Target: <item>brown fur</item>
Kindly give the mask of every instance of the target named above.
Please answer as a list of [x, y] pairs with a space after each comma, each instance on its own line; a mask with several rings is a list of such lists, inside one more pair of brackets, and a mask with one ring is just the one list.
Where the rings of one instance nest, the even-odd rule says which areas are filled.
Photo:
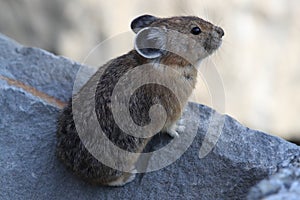
[[[63, 111], [58, 121], [57, 138], [57, 148], [56, 152], [59, 159], [73, 172], [83, 179], [91, 183], [106, 185], [122, 185], [133, 178], [130, 173], [119, 171], [106, 166], [97, 160], [87, 149], [81, 140], [76, 129], [74, 120], [72, 104], [76, 103], [80, 103], [80, 110], [79, 114], [83, 120], [80, 123], [89, 127], [88, 123], [91, 118], [90, 113], [95, 109], [98, 121], [109, 140], [120, 148], [130, 152], [141, 152], [150, 139], [137, 138], [126, 134], [121, 130], [115, 122], [110, 107], [112, 91], [119, 80], [125, 73], [139, 66], [147, 64], [151, 68], [157, 69], [152, 76], [156, 77], [158, 82], [163, 79], [170, 85], [175, 85], [176, 91], [183, 99], [184, 105], [182, 105], [170, 90], [157, 84], [148, 84], [143, 86], [132, 95], [129, 108], [133, 121], [138, 125], [143, 126], [150, 123], [149, 114], [150, 107], [155, 104], [160, 104], [165, 108], [167, 115], [167, 119], [161, 131], [167, 132], [172, 129], [181, 115], [185, 105], [196, 84], [197, 70], [190, 61], [176, 54], [168, 52], [158, 58], [152, 59], [143, 58], [135, 49], [128, 53], [112, 60], [98, 70], [98, 71], [72, 99]], [[210, 54], [219, 47], [221, 35], [218, 39], [215, 32], [219, 28], [197, 17], [174, 17], [170, 18], [157, 18], [153, 23], [149, 23], [149, 27], [157, 27], [174, 30], [193, 38], [199, 43], [200, 47], [205, 47], [208, 53], [204, 52], [203, 48], [199, 49], [195, 48], [192, 44], [177, 45], [175, 40], [171, 39], [167, 43], [173, 47], [179, 49], [175, 52], [185, 50], [181, 48], [190, 48], [189, 51], [196, 52], [193, 56], [198, 56], [192, 62], [202, 59]], [[87, 142], [98, 143], [94, 139], [95, 131], [92, 126], [89, 130], [85, 130], [87, 137], [92, 138]], [[197, 24], [202, 30], [202, 35], [194, 35], [190, 33], [190, 29]], [[137, 77], [133, 77], [131, 81], [137, 81], [134, 79], [146, 79], [149, 74], [146, 72]], [[133, 166], [138, 158], [136, 155], [128, 159], [128, 163]], [[176, 73], [168, 73], [167, 67], [174, 69]], [[104, 153], [109, 154], [108, 150], [102, 149]], [[95, 100], [95, 105], [90, 104]]]

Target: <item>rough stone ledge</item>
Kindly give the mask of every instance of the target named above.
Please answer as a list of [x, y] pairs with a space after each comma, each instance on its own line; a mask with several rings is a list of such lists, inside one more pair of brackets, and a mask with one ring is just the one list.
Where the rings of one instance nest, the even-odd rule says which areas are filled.
[[286, 199], [291, 200], [298, 200], [300, 196], [300, 161], [299, 157], [295, 157], [291, 162], [281, 165], [277, 173], [261, 181], [251, 189], [247, 199], [250, 200], [263, 199], [270, 200]]
[[[57, 160], [54, 154], [55, 146], [55, 140], [56, 118], [67, 99], [71, 97], [74, 80], [77, 72], [81, 66], [76, 63], [49, 53], [39, 49], [23, 47], [5, 36], [0, 35], [0, 110], [1, 114], [0, 123], [0, 199], [131, 199], [245, 199], [251, 187], [261, 180], [290, 165], [294, 160], [299, 158], [300, 151], [299, 147], [279, 138], [245, 127], [229, 116], [220, 115], [210, 108], [203, 105], [190, 103], [185, 112], [183, 118], [189, 120], [198, 119], [200, 122], [197, 134], [192, 144], [180, 159], [167, 167], [158, 171], [139, 175], [132, 183], [120, 188], [99, 187], [86, 184], [67, 171]], [[225, 120], [219, 140], [213, 150], [205, 157], [200, 159], [198, 155], [209, 125], [215, 120], [215, 115]], [[162, 146], [167, 137], [160, 137], [152, 142]], [[256, 195], [253, 199], [259, 199], [262, 195]]]

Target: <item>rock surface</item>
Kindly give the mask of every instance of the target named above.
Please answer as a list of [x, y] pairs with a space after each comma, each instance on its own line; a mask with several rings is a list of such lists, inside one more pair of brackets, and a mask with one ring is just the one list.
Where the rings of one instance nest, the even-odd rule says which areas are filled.
[[[299, 147], [283, 140], [245, 127], [229, 116], [220, 115], [210, 108], [202, 105], [190, 103], [185, 112], [183, 118], [187, 120], [196, 119], [200, 121], [196, 137], [191, 145], [181, 158], [177, 160], [172, 164], [158, 171], [144, 174], [139, 174], [133, 182], [123, 187], [115, 188], [92, 186], [83, 182], [67, 171], [54, 155], [55, 149], [55, 140], [56, 120], [60, 110], [72, 93], [73, 82], [80, 65], [64, 58], [55, 56], [42, 50], [23, 47], [0, 34], [0, 153], [0, 199], [6, 200], [13, 199], [163, 199], [245, 199], [250, 188], [264, 178], [275, 173], [280, 167], [289, 165], [295, 158], [299, 158], [300, 151]], [[210, 153], [203, 158], [199, 158], [199, 151], [209, 129], [216, 119], [224, 119], [221, 134], [216, 145]], [[156, 139], [156, 144], [163, 144], [167, 138], [163, 137]]]
[[300, 196], [300, 158], [295, 158], [288, 167], [285, 167], [281, 169], [275, 174], [268, 178], [263, 180], [251, 189], [248, 196], [248, 200], [254, 200], [258, 199], [273, 200], [283, 199], [294, 200], [298, 200]]

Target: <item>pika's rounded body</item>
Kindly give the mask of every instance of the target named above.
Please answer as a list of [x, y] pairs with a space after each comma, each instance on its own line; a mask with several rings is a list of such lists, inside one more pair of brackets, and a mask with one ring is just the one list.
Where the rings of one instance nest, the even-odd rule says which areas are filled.
[[[167, 133], [173, 137], [179, 137], [178, 128], [183, 128], [176, 125], [188, 100], [196, 84], [197, 72], [196, 64], [206, 57], [212, 54], [221, 44], [224, 31], [218, 27], [197, 17], [182, 17], [160, 18], [149, 15], [144, 15], [134, 19], [130, 26], [136, 34], [135, 49], [124, 55], [110, 61], [98, 70], [76, 95], [72, 98], [58, 119], [57, 140], [56, 154], [61, 161], [72, 171], [80, 177], [88, 182], [95, 184], [114, 186], [121, 186], [135, 179], [134, 166], [139, 156], [134, 156], [127, 161], [132, 167], [132, 173], [112, 168], [107, 166], [94, 157], [85, 145], [77, 131], [74, 116], [74, 104], [79, 102], [82, 96], [94, 102], [93, 108], [89, 103], [81, 103], [80, 110], [85, 122], [90, 120], [90, 110], [95, 110], [98, 122], [109, 140], [115, 145], [125, 151], [137, 153], [142, 152], [151, 137], [139, 137], [139, 132], [133, 136], [128, 134], [117, 124], [111, 108], [113, 91], [122, 77], [126, 76], [128, 72], [143, 66], [143, 73], [136, 73], [135, 77], [130, 77], [131, 82], [149, 79], [150, 72], [152, 78], [150, 83], [141, 86], [131, 95], [128, 107], [132, 121], [138, 126], [144, 127], [151, 122], [150, 111], [152, 106], [159, 104], [164, 108], [166, 116], [160, 130]], [[94, 129], [88, 129], [87, 134], [91, 133]], [[124, 94], [128, 92], [125, 84]], [[164, 84], [157, 84], [164, 79]], [[94, 142], [91, 136], [90, 143]], [[102, 149], [104, 153], [109, 151]], [[167, 87], [172, 85], [171, 89]]]

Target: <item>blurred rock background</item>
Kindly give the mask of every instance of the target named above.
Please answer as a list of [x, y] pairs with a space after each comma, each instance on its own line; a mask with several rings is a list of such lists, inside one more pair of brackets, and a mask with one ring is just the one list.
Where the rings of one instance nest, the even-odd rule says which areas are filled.
[[[295, 138], [300, 138], [300, 52], [300, 0], [226, 0], [155, 0], [147, 1], [133, 0], [129, 1], [113, 0], [108, 1], [100, 0], [74, 0], [70, 1], [53, 0], [49, 1], [43, 0], [24, 1], [20, 0], [0, 0], [0, 32], [9, 36], [22, 44], [42, 48], [59, 55], [63, 55], [79, 62], [84, 62], [91, 65], [100, 65], [109, 59], [127, 51], [132, 48], [134, 35], [129, 30], [129, 24], [134, 17], [146, 13], [161, 16], [186, 15], [197, 15], [225, 28], [226, 36], [222, 48], [213, 56], [202, 64], [197, 88], [191, 100], [213, 107], [234, 117], [244, 124], [252, 128], [262, 130], [288, 139]], [[215, 105], [211, 89], [215, 87], [207, 79], [211, 68], [216, 68], [223, 82], [224, 92], [226, 96], [225, 100], [217, 99], [222, 106]], [[86, 60], [86, 56], [97, 44], [102, 44], [95, 53]]]

